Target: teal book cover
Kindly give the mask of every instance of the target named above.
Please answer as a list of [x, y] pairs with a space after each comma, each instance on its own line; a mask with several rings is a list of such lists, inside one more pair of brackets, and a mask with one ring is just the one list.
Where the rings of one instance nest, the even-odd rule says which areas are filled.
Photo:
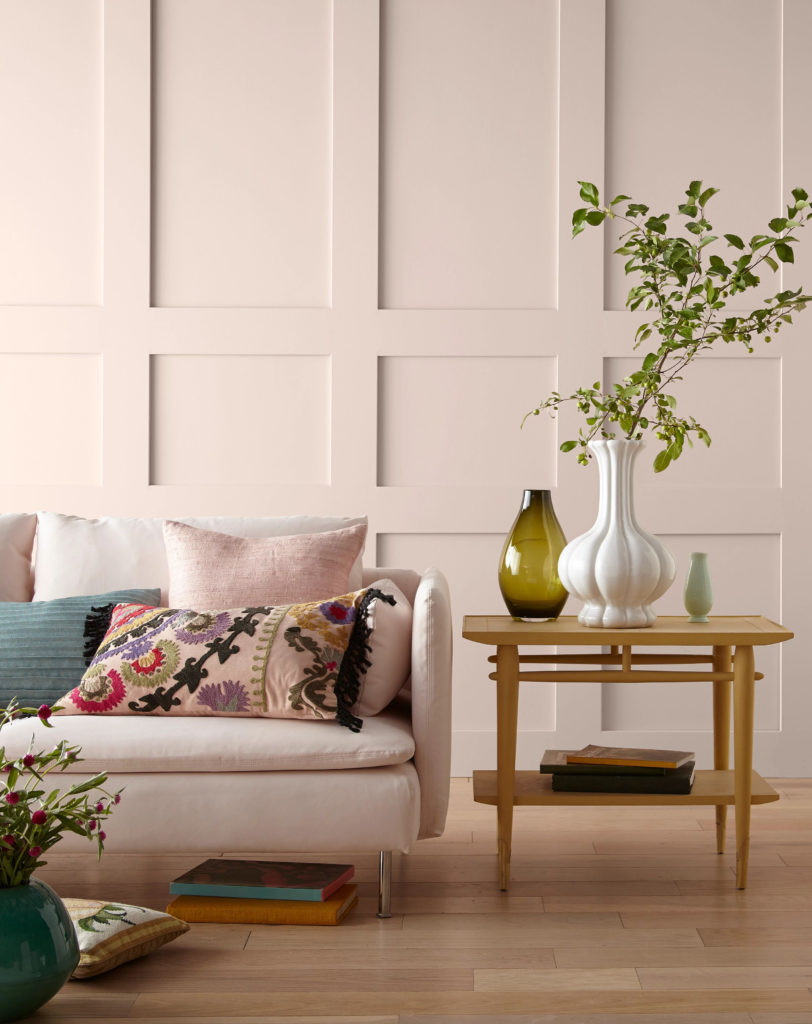
[[207, 860], [170, 882], [170, 893], [184, 895], [236, 897], [259, 899], [282, 899], [306, 901], [324, 901], [354, 876], [354, 865], [294, 862], [237, 860], [221, 858]]

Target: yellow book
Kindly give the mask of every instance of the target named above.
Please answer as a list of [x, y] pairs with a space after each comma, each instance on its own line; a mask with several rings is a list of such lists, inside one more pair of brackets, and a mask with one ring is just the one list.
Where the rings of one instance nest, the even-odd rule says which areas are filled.
[[588, 764], [626, 766], [653, 767], [668, 769], [676, 769], [696, 757], [693, 752], [644, 748], [618, 748], [589, 745], [578, 751], [567, 752], [566, 758], [567, 764]]
[[356, 884], [344, 884], [334, 895], [323, 901], [282, 900], [184, 895], [177, 896], [168, 904], [167, 913], [186, 922], [242, 923], [251, 924], [335, 925], [340, 923], [358, 901]]

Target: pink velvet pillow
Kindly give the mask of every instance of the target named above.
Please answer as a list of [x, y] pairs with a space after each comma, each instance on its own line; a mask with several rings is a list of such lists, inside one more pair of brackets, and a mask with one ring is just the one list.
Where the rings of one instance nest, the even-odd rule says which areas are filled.
[[365, 542], [367, 525], [361, 524], [329, 532], [260, 538], [242, 538], [200, 529], [168, 520], [164, 525], [164, 537], [170, 573], [169, 605], [176, 608], [231, 608], [252, 605], [272, 605], [316, 601], [348, 592], [350, 571]]

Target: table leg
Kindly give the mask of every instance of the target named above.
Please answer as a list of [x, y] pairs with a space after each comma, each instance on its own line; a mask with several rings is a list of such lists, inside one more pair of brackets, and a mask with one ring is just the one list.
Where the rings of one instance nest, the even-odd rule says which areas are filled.
[[738, 889], [746, 888], [749, 851], [752, 775], [754, 712], [754, 656], [752, 646], [736, 646], [734, 658], [734, 768], [736, 835], [736, 884]]
[[[730, 736], [731, 686], [730, 680], [713, 681], [714, 770], [729, 770]], [[713, 672], [730, 672], [732, 668], [732, 648], [728, 646], [713, 646]], [[725, 853], [727, 805], [722, 804], [715, 807], [716, 823], [717, 854]]]
[[497, 694], [497, 797], [498, 853], [500, 889], [506, 892], [509, 888], [515, 777], [519, 682], [519, 657], [517, 645], [498, 645], [497, 650], [496, 672]]

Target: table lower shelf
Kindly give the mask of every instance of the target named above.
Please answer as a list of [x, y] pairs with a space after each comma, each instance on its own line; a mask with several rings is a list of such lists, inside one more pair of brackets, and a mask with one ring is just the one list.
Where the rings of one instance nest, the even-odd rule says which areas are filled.
[[[733, 770], [697, 770], [691, 794], [616, 793], [596, 792], [553, 792], [551, 775], [530, 771], [515, 771], [514, 805], [682, 805], [689, 804], [710, 805], [735, 803]], [[481, 803], [497, 805], [497, 773], [493, 770], [473, 771], [474, 800]], [[758, 773], [752, 772], [751, 804], [768, 803], [779, 799], [779, 795]]]

